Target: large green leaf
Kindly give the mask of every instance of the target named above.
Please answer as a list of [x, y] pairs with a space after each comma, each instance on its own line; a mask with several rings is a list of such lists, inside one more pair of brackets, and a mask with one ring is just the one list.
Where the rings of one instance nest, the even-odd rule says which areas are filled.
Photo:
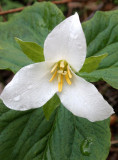
[[[51, 117], [49, 121], [46, 120], [42, 111], [42, 108], [23, 112], [14, 111], [8, 109], [0, 102], [0, 142], [0, 159], [3, 160], [96, 160], [106, 160], [107, 155], [109, 150], [110, 142], [109, 120], [102, 121], [100, 122], [92, 123], [87, 120], [82, 118], [78, 118], [74, 116], [67, 110], [62, 106], [58, 107]], [[92, 143], [89, 147], [90, 156], [83, 155], [81, 149], [87, 149], [84, 143], [90, 138]]]
[[[13, 72], [17, 72], [20, 68], [29, 64], [33, 63], [33, 61], [26, 56], [21, 50], [19, 46], [16, 42], [14, 38], [15, 37], [22, 39], [24, 41], [30, 42], [34, 42], [38, 44], [42, 47], [43, 47], [44, 41], [49, 32], [59, 23], [64, 19], [64, 17], [61, 11], [54, 5], [50, 3], [44, 3], [46, 2], [42, 3], [35, 3], [32, 7], [28, 7], [22, 12], [21, 13], [14, 16], [7, 22], [3, 23], [1, 21], [0, 26], [0, 47], [3, 48], [0, 52], [0, 69], [9, 69], [13, 71]], [[42, 55], [41, 58], [42, 60]]]
[[93, 56], [97, 56], [106, 53], [108, 53], [108, 56], [100, 63], [99, 67], [96, 71], [89, 73], [79, 74], [83, 77], [87, 77], [89, 81], [94, 82], [92, 81], [104, 80], [112, 86], [118, 89], [118, 10], [114, 11], [106, 12], [97, 12], [93, 18], [91, 20], [84, 23], [83, 22], [83, 27], [85, 34], [87, 42], [88, 47], [87, 52], [87, 57]]

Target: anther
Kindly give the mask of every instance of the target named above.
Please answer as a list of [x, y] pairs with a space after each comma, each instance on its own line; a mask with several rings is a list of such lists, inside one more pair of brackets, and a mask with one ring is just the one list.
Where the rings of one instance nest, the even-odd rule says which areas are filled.
[[69, 65], [67, 65], [67, 71], [69, 78], [72, 78], [72, 76], [71, 72], [69, 68]]
[[49, 81], [50, 82], [52, 82], [56, 76], [57, 75], [57, 71], [56, 69], [55, 73], [54, 73]]
[[68, 74], [65, 75], [66, 82], [70, 85], [71, 85], [71, 82], [68, 76]]
[[53, 67], [51, 71], [51, 73], [53, 73], [57, 67], [58, 65], [58, 63], [56, 63]]

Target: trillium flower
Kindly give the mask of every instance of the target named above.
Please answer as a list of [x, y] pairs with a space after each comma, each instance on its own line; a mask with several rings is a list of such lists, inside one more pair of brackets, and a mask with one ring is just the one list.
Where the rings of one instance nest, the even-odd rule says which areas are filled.
[[86, 55], [86, 40], [81, 25], [78, 14], [74, 13], [76, 14], [68, 18], [55, 27], [52, 31], [47, 37], [44, 44], [44, 51], [45, 61], [43, 62], [33, 64], [26, 66], [19, 70], [10, 83], [6, 86], [1, 95], [1, 98], [7, 107], [16, 110], [26, 110], [43, 106], [46, 102], [52, 98], [56, 92], [59, 97], [62, 104], [70, 111], [77, 116], [86, 118], [91, 121], [96, 121], [103, 120], [109, 117], [114, 112], [111, 106], [104, 100], [102, 96], [97, 90], [94, 85], [86, 81], [82, 78], [74, 74], [79, 71], [84, 63]]

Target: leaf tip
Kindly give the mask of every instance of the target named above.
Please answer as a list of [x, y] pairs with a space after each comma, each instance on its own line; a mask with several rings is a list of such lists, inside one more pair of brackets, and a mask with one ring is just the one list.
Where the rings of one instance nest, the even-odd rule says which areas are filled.
[[22, 40], [16, 37], [14, 37], [15, 41], [18, 43], [20, 43]]

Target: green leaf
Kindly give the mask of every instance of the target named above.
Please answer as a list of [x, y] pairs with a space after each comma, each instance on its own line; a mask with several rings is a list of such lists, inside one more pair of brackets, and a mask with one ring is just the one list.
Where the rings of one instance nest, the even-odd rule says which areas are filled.
[[105, 53], [108, 53], [108, 56], [103, 59], [96, 71], [94, 71], [90, 73], [82, 73], [78, 75], [80, 75], [85, 78], [86, 77], [89, 81], [93, 82], [92, 81], [104, 80], [112, 86], [112, 87], [117, 88], [118, 88], [118, 45], [118, 10], [114, 10], [116, 11], [104, 12], [97, 12], [93, 18], [89, 21], [84, 22], [83, 25], [83, 29], [86, 37], [88, 49], [87, 47], [87, 57], [96, 56], [101, 55]]
[[104, 55], [97, 56], [93, 56], [86, 58], [86, 59], [82, 68], [79, 72], [85, 72], [89, 73], [97, 69], [100, 63], [108, 54], [102, 54]]
[[42, 2], [44, 3], [36, 3], [32, 6], [30, 7], [26, 7], [22, 12], [11, 17], [11, 18], [8, 22], [4, 23], [0, 22], [0, 46], [5, 49], [1, 50], [0, 51], [0, 69], [9, 69], [16, 73], [19, 69], [23, 67], [32, 63], [34, 62], [24, 54], [19, 46], [16, 42], [14, 38], [15, 37], [17, 37], [22, 40], [28, 42], [34, 42], [38, 44], [43, 48], [44, 41], [49, 33], [50, 33], [52, 29], [64, 19], [64, 17], [62, 13], [54, 4], [50, 3]]
[[25, 42], [17, 38], [15, 38], [16, 41], [20, 46], [23, 52], [34, 62], [39, 62], [44, 61], [43, 48], [39, 45], [37, 43], [31, 42]]
[[[106, 160], [109, 151], [110, 143], [110, 137], [109, 120], [105, 120], [100, 122], [93, 123], [85, 119], [77, 117], [73, 115], [61, 105], [55, 111], [48, 122], [45, 118], [42, 108], [22, 112], [10, 110], [7, 108], [0, 101], [0, 159], [3, 160], [49, 160], [82, 160], [80, 159], [89, 160]], [[84, 155], [80, 148], [87, 150], [87, 146], [82, 146], [84, 141], [89, 140], [87, 139], [91, 139], [92, 144], [91, 144], [89, 149], [90, 153], [89, 156]]]
[[5, 60], [1, 58], [0, 59], [0, 69], [5, 69], [13, 71], [15, 74], [21, 67], [17, 65], [12, 63], [12, 62]]
[[60, 100], [58, 96], [57, 95], [56, 93], [43, 107], [43, 111], [46, 118], [48, 121], [50, 118], [50, 117], [54, 111], [60, 104]]
[[80, 76], [91, 82], [95, 82], [99, 80], [103, 80], [105, 81], [113, 87], [117, 89], [118, 89], [118, 67], [114, 67], [116, 66], [110, 68], [97, 70], [87, 74], [88, 73], [79, 73], [79, 77]]

